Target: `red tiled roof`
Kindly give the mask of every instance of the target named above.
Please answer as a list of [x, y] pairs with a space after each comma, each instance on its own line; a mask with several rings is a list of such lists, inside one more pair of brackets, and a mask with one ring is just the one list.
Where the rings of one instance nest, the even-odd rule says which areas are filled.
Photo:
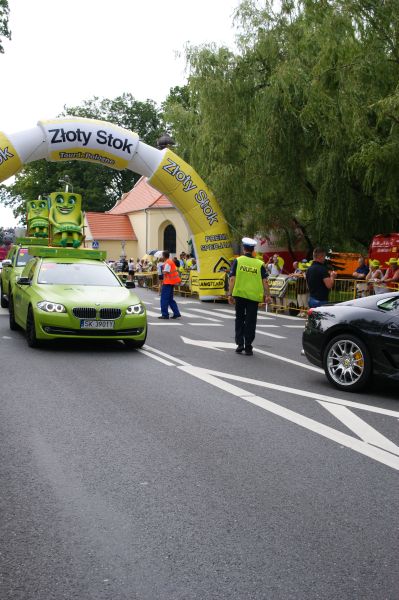
[[108, 212], [109, 214], [118, 215], [126, 214], [150, 208], [172, 208], [173, 205], [168, 198], [150, 185], [146, 177], [142, 177], [128, 193], [123, 195], [121, 200]]
[[136, 235], [132, 227], [129, 217], [126, 215], [117, 215], [105, 213], [87, 212], [85, 214], [93, 239], [106, 240], [131, 240], [136, 241], [137, 239]]

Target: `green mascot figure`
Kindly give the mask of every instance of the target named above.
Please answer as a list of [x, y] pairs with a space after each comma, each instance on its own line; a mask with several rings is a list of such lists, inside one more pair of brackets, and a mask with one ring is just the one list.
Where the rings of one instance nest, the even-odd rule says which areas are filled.
[[50, 194], [50, 198], [51, 204], [49, 214], [49, 220], [51, 227], [51, 241], [52, 245], [56, 246], [60, 245], [64, 247], [69, 246], [76, 248], [80, 246], [83, 240], [82, 227], [83, 229], [83, 215], [81, 209], [81, 195], [79, 194], [64, 192], [55, 192]]
[[48, 238], [49, 216], [48, 201], [40, 197], [36, 200], [26, 201], [27, 217], [27, 236], [37, 238]]

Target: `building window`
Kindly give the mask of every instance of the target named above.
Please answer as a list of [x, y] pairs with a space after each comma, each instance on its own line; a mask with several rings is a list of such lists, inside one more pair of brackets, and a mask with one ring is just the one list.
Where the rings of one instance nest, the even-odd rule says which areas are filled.
[[163, 248], [171, 253], [176, 253], [176, 231], [173, 225], [170, 224], [165, 228], [164, 233], [164, 239]]

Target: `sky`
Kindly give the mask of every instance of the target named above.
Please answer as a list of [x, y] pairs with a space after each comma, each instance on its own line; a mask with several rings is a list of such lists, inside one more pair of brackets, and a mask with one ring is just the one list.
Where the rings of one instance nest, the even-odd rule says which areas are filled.
[[[34, 127], [38, 120], [57, 117], [65, 106], [81, 105], [84, 100], [97, 96], [101, 98], [113, 98], [125, 92], [130, 93], [139, 101], [150, 99], [159, 104], [165, 99], [171, 87], [186, 83], [184, 49], [186, 44], [195, 45], [214, 42], [217, 46], [226, 45], [234, 49], [235, 30], [233, 24], [233, 12], [240, 5], [238, 0], [131, 0], [8, 0], [10, 11], [9, 24], [12, 34], [11, 41], [2, 40], [5, 53], [0, 55], [0, 70], [2, 81], [0, 99], [0, 132], [12, 133]], [[10, 209], [0, 205], [0, 226], [7, 227], [17, 225]]]

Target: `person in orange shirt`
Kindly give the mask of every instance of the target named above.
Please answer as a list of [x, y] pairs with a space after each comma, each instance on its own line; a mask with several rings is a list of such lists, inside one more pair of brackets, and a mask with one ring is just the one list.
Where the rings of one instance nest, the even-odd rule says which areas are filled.
[[179, 284], [181, 281], [177, 267], [174, 260], [170, 259], [170, 253], [167, 251], [163, 251], [163, 258], [164, 262], [162, 270], [163, 276], [163, 281], [160, 300], [161, 312], [162, 313], [159, 319], [169, 319], [169, 306], [173, 313], [172, 319], [180, 318], [181, 316], [178, 306], [173, 296], [174, 290], [174, 286]]

